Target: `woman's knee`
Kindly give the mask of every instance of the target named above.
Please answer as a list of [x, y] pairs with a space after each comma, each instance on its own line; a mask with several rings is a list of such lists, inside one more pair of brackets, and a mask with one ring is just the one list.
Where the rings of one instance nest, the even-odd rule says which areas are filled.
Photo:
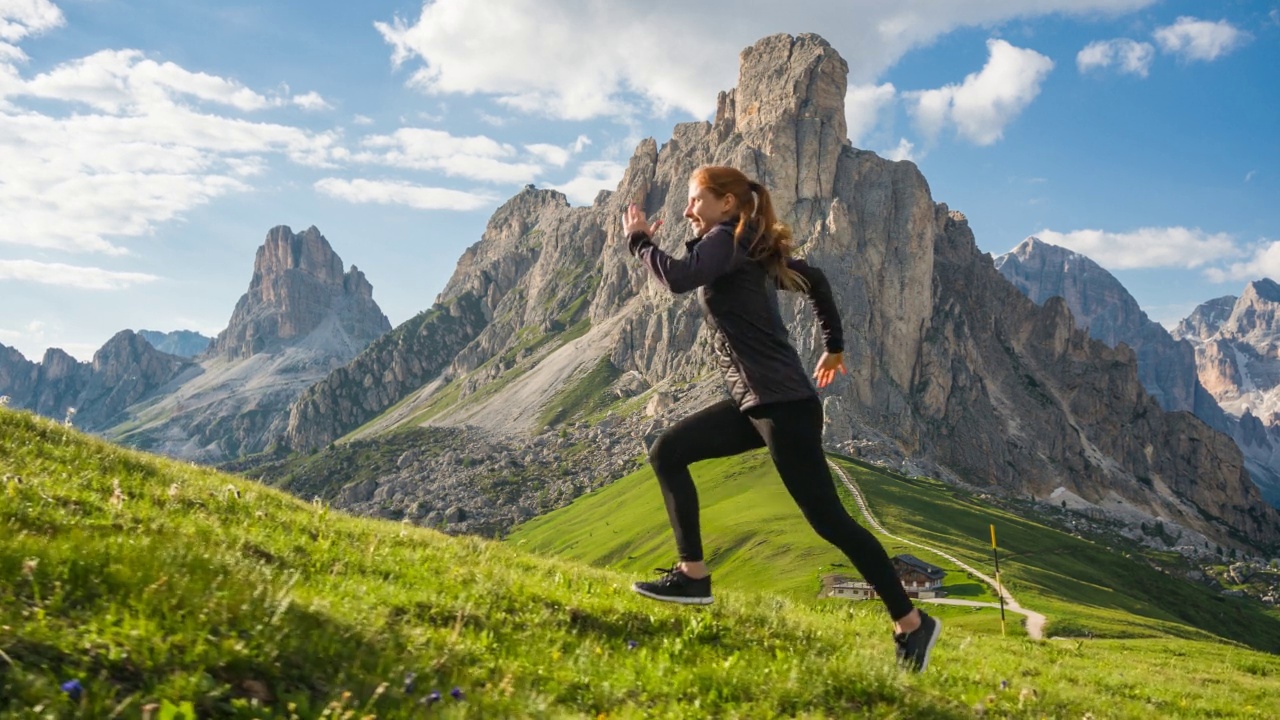
[[684, 458], [684, 453], [681, 448], [682, 444], [678, 438], [666, 433], [658, 437], [650, 447], [648, 456], [650, 464], [656, 471], [687, 466], [688, 462]]

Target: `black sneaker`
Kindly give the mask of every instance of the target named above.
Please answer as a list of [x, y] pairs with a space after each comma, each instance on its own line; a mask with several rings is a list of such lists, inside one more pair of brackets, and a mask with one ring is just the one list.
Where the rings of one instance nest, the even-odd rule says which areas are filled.
[[903, 667], [918, 672], [922, 672], [928, 667], [930, 655], [940, 633], [942, 625], [940, 621], [933, 618], [923, 611], [919, 611], [921, 622], [920, 627], [909, 633], [898, 633], [894, 635], [898, 662]]
[[656, 600], [683, 604], [702, 605], [712, 604], [710, 576], [698, 579], [691, 578], [682, 572], [677, 565], [670, 568], [660, 568], [656, 571], [662, 575], [658, 580], [650, 582], [640, 581], [634, 583], [631, 589], [644, 596]]

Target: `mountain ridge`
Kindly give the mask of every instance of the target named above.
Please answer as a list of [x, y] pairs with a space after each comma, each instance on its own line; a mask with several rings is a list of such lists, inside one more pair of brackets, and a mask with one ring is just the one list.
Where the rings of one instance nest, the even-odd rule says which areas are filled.
[[[1186, 541], [1270, 545], [1280, 540], [1280, 515], [1260, 501], [1235, 443], [1195, 418], [1166, 414], [1141, 386], [1135, 353], [1090, 340], [1063, 304], [1035, 305], [1004, 279], [977, 246], [964, 216], [931, 199], [927, 182], [913, 163], [887, 161], [844, 140], [844, 99], [847, 65], [827, 43], [813, 34], [765, 38], [743, 52], [738, 87], [720, 94], [714, 121], [678, 124], [661, 148], [651, 138], [639, 143], [616, 190], [576, 209], [528, 187], [504, 208], [529, 208], [519, 219], [498, 212], [484, 238], [465, 253], [440, 300], [470, 292], [481, 301], [488, 323], [437, 377], [395, 400], [396, 420], [363, 422], [362, 438], [424, 423], [527, 438], [540, 432], [530, 405], [549, 401], [558, 383], [573, 382], [601, 362], [653, 395], [666, 394], [669, 405], [644, 432], [648, 438], [673, 416], [724, 395], [718, 378], [708, 378], [710, 351], [703, 322], [690, 296], [673, 296], [656, 286], [628, 255], [618, 219], [632, 201], [666, 224], [655, 241], [667, 251], [682, 252], [681, 216], [689, 172], [707, 163], [734, 164], [772, 189], [779, 212], [802, 241], [797, 253], [827, 271], [844, 320], [849, 376], [824, 395], [827, 446], [961, 482], [1056, 501], [1065, 491], [1083, 505], [1125, 517], [1134, 525], [1159, 520], [1183, 528]], [[822, 348], [802, 298], [782, 297], [781, 308], [804, 362], [812, 363]], [[590, 323], [575, 336], [551, 322], [575, 305]], [[354, 425], [315, 435], [328, 439]], [[467, 396], [485, 394], [481, 410]], [[305, 422], [290, 429], [306, 438]]]

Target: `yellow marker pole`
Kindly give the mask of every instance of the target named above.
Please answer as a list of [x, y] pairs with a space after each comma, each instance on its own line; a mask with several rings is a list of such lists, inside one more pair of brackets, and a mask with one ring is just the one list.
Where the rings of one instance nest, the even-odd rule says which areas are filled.
[[1000, 604], [1002, 636], [1005, 636], [1005, 615], [1003, 595], [1004, 595], [999, 575], [999, 569], [996, 536], [994, 524], [990, 524], [990, 528], [993, 553], [993, 558], [995, 566], [995, 575]]

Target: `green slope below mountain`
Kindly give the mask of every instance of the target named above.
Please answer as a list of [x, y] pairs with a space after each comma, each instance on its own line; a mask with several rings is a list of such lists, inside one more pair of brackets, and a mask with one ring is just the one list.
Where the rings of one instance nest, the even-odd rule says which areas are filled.
[[[972, 717], [979, 703], [987, 717], [1172, 716], [1260, 717], [1280, 675], [1280, 659], [1223, 644], [1168, 640], [1035, 644], [956, 626], [947, 630], [931, 671], [917, 677], [895, 670], [883, 615], [851, 604], [799, 602], [769, 593], [726, 592], [707, 610], [655, 605], [626, 591], [626, 576], [562, 560], [540, 558], [477, 538], [453, 538], [411, 526], [346, 517], [237, 477], [112, 446], [33, 415], [0, 410], [0, 717], [141, 717], [149, 706], [194, 708], [200, 717], [271, 718], [422, 718]], [[84, 688], [77, 701], [59, 686], [74, 679]], [[433, 689], [443, 696], [428, 707]]]
[[[1023, 606], [1048, 615], [1047, 635], [1120, 638], [1158, 637], [1223, 638], [1280, 653], [1280, 614], [1253, 601], [1226, 597], [1161, 572], [1110, 547], [1073, 536], [990, 505], [979, 498], [931, 479], [908, 478], [842, 458], [841, 462], [865, 494], [873, 512], [890, 533], [940, 549], [991, 574], [990, 525], [995, 524], [1002, 549], [1001, 580]], [[694, 468], [703, 510], [704, 545], [718, 588], [782, 593], [798, 599], [816, 597], [823, 573], [857, 574], [842, 555], [811, 531], [787, 494], [763, 451], [734, 458], [708, 461]], [[647, 468], [516, 528], [507, 539], [521, 548], [636, 574], [673, 562], [674, 546], [656, 480]], [[891, 554], [911, 553], [948, 571], [945, 587], [954, 598], [995, 601], [994, 593], [946, 559], [915, 547], [881, 537]], [[998, 612], [950, 609], [939, 612], [979, 627], [998, 627]], [[861, 519], [851, 497], [841, 488], [846, 506]]]

